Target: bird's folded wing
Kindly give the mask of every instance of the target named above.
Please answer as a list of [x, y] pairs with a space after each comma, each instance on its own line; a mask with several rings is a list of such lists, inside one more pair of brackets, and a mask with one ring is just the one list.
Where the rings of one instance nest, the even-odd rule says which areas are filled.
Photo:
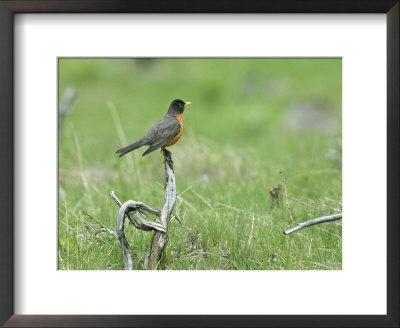
[[153, 127], [153, 137], [152, 135], [151, 140], [150, 149], [156, 149], [163, 146], [179, 133], [181, 127], [179, 121], [174, 118], [170, 116], [166, 116], [159, 120]]

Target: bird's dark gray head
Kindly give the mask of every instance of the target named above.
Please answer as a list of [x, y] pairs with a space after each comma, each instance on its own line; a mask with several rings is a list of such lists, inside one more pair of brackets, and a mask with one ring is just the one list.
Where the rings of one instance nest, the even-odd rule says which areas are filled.
[[171, 102], [168, 112], [169, 115], [174, 116], [181, 114], [184, 111], [185, 107], [191, 104], [191, 102], [184, 102], [184, 101], [180, 99], [176, 99]]

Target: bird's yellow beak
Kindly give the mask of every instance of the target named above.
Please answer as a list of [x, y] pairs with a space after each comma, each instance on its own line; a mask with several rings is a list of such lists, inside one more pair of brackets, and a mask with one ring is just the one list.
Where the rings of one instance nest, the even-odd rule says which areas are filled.
[[193, 103], [191, 102], [187, 102], [183, 105], [186, 106], [187, 106]]

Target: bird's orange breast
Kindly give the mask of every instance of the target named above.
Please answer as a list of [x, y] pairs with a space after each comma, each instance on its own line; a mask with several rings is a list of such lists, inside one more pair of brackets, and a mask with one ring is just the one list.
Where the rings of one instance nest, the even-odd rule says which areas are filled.
[[180, 129], [177, 135], [174, 137], [168, 142], [164, 145], [164, 147], [168, 147], [173, 145], [174, 144], [179, 140], [182, 135], [183, 131], [183, 113], [182, 113], [175, 116], [174, 116], [178, 121], [180, 124]]

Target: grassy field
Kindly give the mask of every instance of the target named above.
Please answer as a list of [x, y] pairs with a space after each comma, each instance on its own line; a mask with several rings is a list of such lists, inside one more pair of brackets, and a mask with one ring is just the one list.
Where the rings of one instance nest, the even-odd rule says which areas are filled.
[[[341, 162], [341, 59], [59, 59], [59, 94], [61, 99], [66, 88], [72, 86], [78, 91], [70, 114], [64, 117], [59, 131], [59, 270], [120, 270], [124, 267], [122, 253], [114, 236], [107, 233], [93, 234], [84, 223], [96, 230], [101, 226], [85, 215], [84, 211], [113, 231], [118, 208], [108, 195], [112, 189], [122, 202], [133, 199], [158, 208], [162, 206], [164, 177], [163, 158], [159, 150], [143, 158], [144, 147], [119, 159], [114, 151], [140, 138], [167, 110], [170, 102], [177, 97], [193, 103], [185, 112], [185, 129], [182, 139], [171, 148], [179, 196], [176, 212], [183, 222], [183, 230], [177, 221], [171, 222], [165, 269], [188, 270], [319, 270], [342, 269], [342, 226], [335, 223], [317, 225], [286, 236], [281, 232], [299, 223], [317, 217], [341, 212], [342, 185]], [[133, 248], [136, 268], [143, 269], [142, 260], [149, 248], [153, 233], [139, 231], [126, 227], [127, 237]], [[272, 204], [269, 190], [282, 184], [281, 202]]]

